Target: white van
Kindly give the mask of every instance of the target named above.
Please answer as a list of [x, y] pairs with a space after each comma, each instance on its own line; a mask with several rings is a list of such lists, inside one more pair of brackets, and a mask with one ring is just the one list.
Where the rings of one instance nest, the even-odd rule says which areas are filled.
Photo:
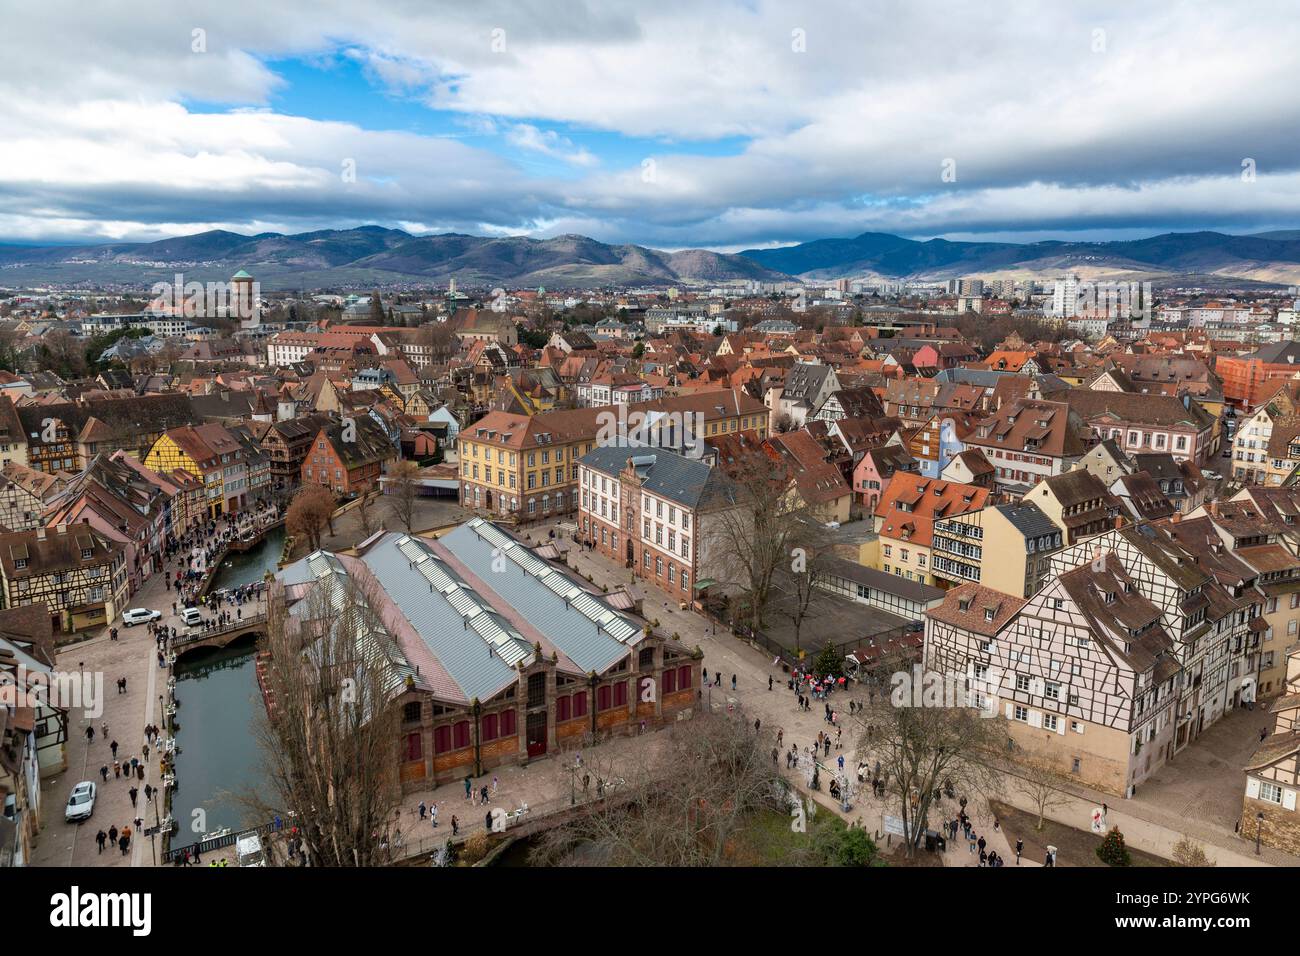
[[202, 623], [203, 617], [198, 608], [194, 607], [187, 607], [182, 610], [180, 617], [185, 625], [193, 627]]
[[237, 838], [236, 849], [237, 866], [242, 867], [265, 867], [266, 863], [261, 844], [260, 837], [255, 833], [246, 833]]

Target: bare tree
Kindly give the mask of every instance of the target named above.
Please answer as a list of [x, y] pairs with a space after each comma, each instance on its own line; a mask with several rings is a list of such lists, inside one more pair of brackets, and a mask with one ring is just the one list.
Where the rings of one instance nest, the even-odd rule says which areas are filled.
[[287, 510], [285, 518], [287, 531], [296, 537], [305, 538], [313, 551], [321, 547], [321, 531], [328, 526], [331, 536], [334, 533], [332, 519], [335, 502], [333, 494], [326, 487], [316, 484], [306, 484], [295, 495]]
[[582, 860], [608, 866], [725, 866], [745, 862], [736, 858], [737, 844], [744, 830], [754, 822], [754, 814], [761, 811], [789, 812], [782, 798], [784, 788], [764, 738], [758, 737], [743, 714], [738, 716], [702, 715], [655, 738], [653, 745], [638, 749], [637, 764], [621, 770], [605, 788], [606, 805], [546, 834], [536, 852], [538, 861], [551, 864], [575, 863], [574, 849], [582, 849]]
[[390, 474], [387, 484], [388, 488], [389, 508], [394, 517], [409, 534], [413, 531], [418, 499], [418, 488], [417, 479], [419, 467], [414, 461], [403, 460], [398, 462]]
[[858, 751], [879, 761], [882, 784], [897, 807], [902, 824], [907, 855], [912, 856], [929, 826], [929, 815], [938, 793], [949, 789], [970, 797], [997, 792], [1001, 776], [986, 762], [994, 752], [998, 741], [997, 720], [983, 718], [979, 709], [947, 706], [916, 706], [910, 695], [901, 694], [897, 701], [883, 695], [874, 699], [866, 710], [867, 733], [860, 739]]
[[779, 568], [795, 566], [798, 557], [795, 549], [803, 546], [808, 534], [809, 512], [799, 497], [788, 468], [783, 462], [771, 459], [761, 448], [756, 448], [725, 466], [734, 486], [735, 506], [718, 510], [710, 518], [706, 535], [708, 548], [719, 557], [714, 567], [715, 578], [746, 593], [748, 625], [756, 631], [763, 625], [775, 575]]
[[1175, 864], [1182, 867], [1216, 867], [1216, 862], [1209, 859], [1203, 847], [1185, 835], [1172, 847], [1172, 859]]
[[801, 633], [804, 622], [816, 613], [812, 610], [813, 598], [827, 577], [827, 564], [826, 559], [829, 554], [829, 541], [820, 523], [810, 520], [802, 520], [792, 534], [792, 558], [790, 572], [782, 577], [789, 583], [792, 601], [786, 612], [795, 628], [795, 651], [801, 650]]
[[1035, 830], [1040, 832], [1043, 828], [1048, 810], [1068, 804], [1070, 796], [1060, 788], [1060, 779], [1041, 762], [1033, 759], [1027, 759], [1017, 763], [1013, 772], [1018, 779], [1019, 788], [1032, 800], [1037, 816]]
[[266, 789], [243, 795], [244, 805], [263, 820], [286, 818], [297, 826], [312, 866], [373, 866], [390, 862], [402, 793], [396, 751], [400, 723], [394, 676], [395, 648], [368, 596], [368, 586], [351, 576], [336, 572], [317, 582], [290, 615], [278, 587], [269, 595], [267, 632], [261, 647], [268, 657], [262, 682], [268, 705], [257, 719], [256, 735], [261, 746]]
[[373, 502], [369, 492], [360, 494], [354, 507], [355, 513], [361, 529], [363, 539], [370, 537], [376, 528], [372, 506]]

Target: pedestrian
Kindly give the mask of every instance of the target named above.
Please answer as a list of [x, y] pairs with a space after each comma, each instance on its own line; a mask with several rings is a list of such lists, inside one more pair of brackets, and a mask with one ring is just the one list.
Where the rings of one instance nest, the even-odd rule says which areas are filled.
[[737, 690], [737, 677], [734, 673], [731, 677], [731, 685], [733, 692]]
[[124, 834], [119, 837], [118, 844], [121, 853], [124, 857], [128, 853], [129, 840], [127, 836]]
[[458, 818], [454, 813], [451, 819], [452, 832], [454, 837], [458, 835], [459, 823]]
[[466, 794], [466, 799], [472, 801], [472, 782], [471, 777], [467, 775], [464, 781], [465, 792]]
[[148, 743], [142, 744], [142, 753], [144, 761], [148, 762], [150, 751], [150, 747]]
[[95, 731], [93, 726], [87, 726], [86, 731], [86, 737], [89, 743], [93, 741], [95, 735]]
[[114, 757], [118, 756], [117, 755], [118, 747], [119, 746], [117, 741], [113, 740], [110, 745], [110, 749]]
[[779, 728], [777, 735], [777, 742], [778, 746], [783, 745], [783, 729]]
[[120, 762], [115, 760], [113, 763], [114, 775], [115, 779], [120, 779], [121, 775], [121, 766]]
[[986, 842], [985, 838], [981, 836], [978, 840], [977, 844], [980, 850], [984, 851], [986, 847]]
[[774, 682], [773, 676], [769, 675], [768, 684], [769, 692], [773, 690]]
[[137, 764], [136, 769], [136, 776], [138, 780], [143, 781], [144, 779], [145, 773], [143, 764]]
[[760, 731], [761, 719], [756, 718], [754, 724], [756, 735]]
[[129, 790], [129, 794], [133, 808], [135, 808], [137, 804], [137, 799], [139, 792], [138, 787], [132, 786]]
[[101, 768], [100, 772], [104, 782], [106, 783], [108, 778], [108, 766], [104, 764]]
[[421, 822], [426, 818], [427, 810], [426, 804], [422, 801], [418, 804], [418, 818]]
[[1054, 867], [1055, 858], [1049, 849], [1045, 854], [1044, 867]]
[[481, 788], [480, 792], [482, 805], [486, 806], [489, 801], [489, 788], [485, 783]]
[[109, 739], [108, 726], [106, 721], [102, 723], [101, 728], [102, 737], [105, 739]]
[[499, 779], [495, 774], [493, 778], [492, 789], [492, 793], [496, 794], [499, 788]]
[[491, 812], [485, 813], [485, 830], [490, 833], [492, 829], [493, 816]]
[[111, 844], [116, 845], [118, 838], [118, 831], [115, 825], [111, 825], [108, 834], [108, 839]]
[[101, 828], [96, 835], [96, 842], [98, 846], [98, 853], [101, 854], [104, 850], [107, 839], [107, 835]]
[[438, 805], [435, 801], [430, 808], [430, 816], [432, 827], [434, 828], [438, 827]]

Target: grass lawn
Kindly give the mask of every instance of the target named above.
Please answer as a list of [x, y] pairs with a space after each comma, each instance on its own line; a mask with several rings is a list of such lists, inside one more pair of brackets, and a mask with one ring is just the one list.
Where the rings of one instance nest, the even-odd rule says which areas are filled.
[[[1046, 855], [1046, 847], [1050, 844], [1057, 847], [1057, 865], [1076, 867], [1106, 867], [1097, 857], [1095, 851], [1102, 841], [1102, 836], [1087, 830], [1077, 829], [1045, 818], [1042, 831], [1035, 830], [1037, 814], [1026, 812], [997, 801], [990, 801], [990, 807], [997, 817], [1013, 849], [1017, 839], [1024, 839], [1023, 859], [1041, 864]], [[1132, 867], [1163, 867], [1172, 865], [1170, 861], [1128, 846]], [[1010, 867], [1015, 864], [1014, 856], [1006, 861]]]

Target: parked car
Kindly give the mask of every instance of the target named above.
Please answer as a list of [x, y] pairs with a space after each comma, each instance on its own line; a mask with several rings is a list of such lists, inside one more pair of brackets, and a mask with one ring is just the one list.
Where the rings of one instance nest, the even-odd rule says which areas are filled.
[[77, 784], [73, 789], [65, 809], [65, 820], [69, 822], [78, 822], [88, 819], [93, 813], [97, 792], [95, 784], [91, 781], [84, 781]]
[[128, 627], [138, 624], [150, 622], [161, 618], [161, 611], [144, 608], [133, 608], [124, 612], [122, 618], [124, 625]]
[[191, 627], [199, 625], [203, 622], [203, 616], [197, 607], [185, 607], [182, 611], [180, 616], [184, 624]]

